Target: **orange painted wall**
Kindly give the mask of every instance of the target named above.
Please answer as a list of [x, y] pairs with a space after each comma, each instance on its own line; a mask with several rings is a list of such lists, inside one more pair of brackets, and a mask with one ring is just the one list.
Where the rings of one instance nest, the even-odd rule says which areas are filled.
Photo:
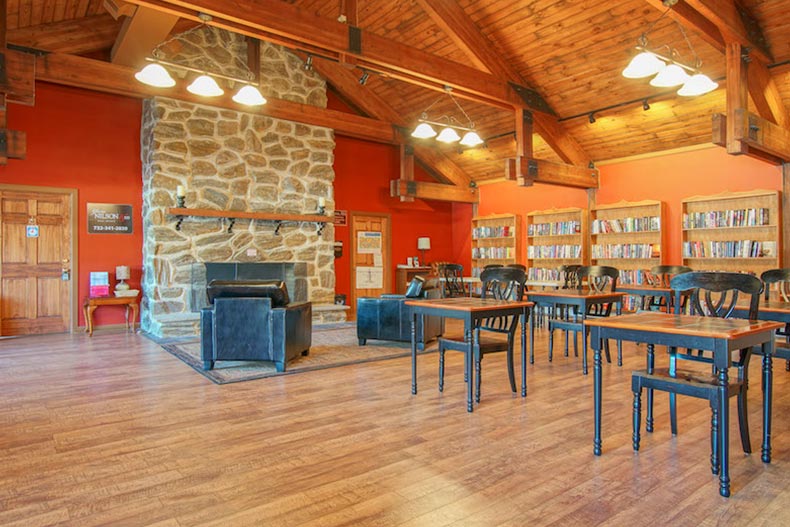
[[721, 146], [704, 149], [603, 166], [600, 170], [600, 188], [597, 193], [597, 203], [601, 205], [625, 200], [634, 201], [649, 199], [665, 201], [666, 207], [666, 228], [667, 240], [665, 260], [666, 264], [681, 264], [681, 199], [698, 195], [712, 195], [727, 191], [743, 191], [761, 189], [782, 190], [781, 168], [749, 157], [728, 155]]
[[[142, 265], [142, 189], [140, 151], [141, 102], [135, 99], [96, 93], [78, 89], [37, 82], [35, 107], [8, 104], [8, 128], [27, 132], [27, 156], [25, 160], [10, 160], [5, 167], [0, 167], [0, 183], [72, 188], [78, 189], [78, 258], [79, 272], [77, 287], [80, 300], [88, 294], [89, 271], [110, 271], [110, 281], [113, 285], [115, 265], [130, 265], [132, 287], [139, 288]], [[133, 208], [133, 234], [87, 234], [87, 202], [131, 204]], [[96, 325], [123, 323], [123, 308], [101, 308], [94, 315]], [[85, 323], [79, 312], [79, 325]]]

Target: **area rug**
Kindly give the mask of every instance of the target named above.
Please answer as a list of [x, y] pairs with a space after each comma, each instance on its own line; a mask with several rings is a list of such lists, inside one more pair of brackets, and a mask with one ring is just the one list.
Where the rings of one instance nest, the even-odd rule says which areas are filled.
[[[411, 356], [410, 343], [389, 341], [369, 340], [365, 346], [359, 346], [356, 334], [356, 324], [335, 324], [337, 325], [313, 326], [312, 344], [309, 355], [304, 357], [298, 357], [286, 364], [286, 372], [277, 372], [273, 362], [261, 361], [217, 361], [213, 370], [205, 371], [200, 355], [200, 341], [196, 340], [162, 343], [162, 348], [216, 384], [225, 384], [306, 372], [368, 362]], [[436, 343], [430, 343], [427, 350], [418, 353], [428, 353], [436, 350]]]

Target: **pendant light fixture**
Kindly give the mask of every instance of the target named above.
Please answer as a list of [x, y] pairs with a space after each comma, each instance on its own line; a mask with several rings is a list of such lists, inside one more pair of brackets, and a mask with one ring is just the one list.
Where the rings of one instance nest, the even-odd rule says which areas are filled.
[[719, 85], [700, 71], [701, 63], [688, 38], [682, 25], [676, 22], [685, 41], [695, 59], [693, 67], [678, 60], [679, 54], [676, 49], [666, 45], [661, 48], [668, 48], [668, 53], [663, 54], [648, 47], [647, 35], [657, 22], [661, 20], [672, 8], [678, 0], [664, 0], [663, 4], [667, 6], [667, 10], [640, 36], [636, 48], [638, 52], [622, 72], [623, 77], [637, 79], [653, 76], [649, 84], [655, 87], [670, 87], [681, 86], [677, 93], [682, 96], [693, 96], [705, 94], [716, 89]]
[[175, 86], [176, 82], [168, 69], [180, 73], [182, 78], [191, 74], [197, 75], [186, 88], [190, 93], [205, 97], [215, 97], [223, 95], [225, 91], [218, 83], [216, 79], [222, 79], [230, 82], [232, 86], [241, 86], [231, 99], [237, 103], [249, 106], [259, 106], [267, 102], [260, 92], [254, 80], [253, 72], [247, 67], [245, 73], [247, 78], [240, 78], [203, 70], [164, 59], [164, 47], [172, 41], [182, 39], [189, 34], [198, 30], [208, 28], [208, 24], [211, 20], [211, 16], [203, 13], [198, 14], [202, 24], [172, 37], [156, 46], [152, 52], [152, 56], [145, 59], [151, 62], [134, 75], [139, 82], [158, 88], [169, 88]]
[[[474, 147], [484, 143], [475, 130], [474, 123], [452, 94], [451, 86], [444, 86], [445, 93], [453, 102], [464, 118], [465, 122], [460, 121], [452, 115], [443, 115], [433, 120], [429, 119], [428, 112], [436, 103], [443, 99], [443, 95], [433, 101], [421, 114], [420, 121], [410, 136], [421, 139], [426, 139], [435, 137], [437, 141], [448, 144], [458, 142], [461, 146]], [[441, 131], [437, 134], [433, 126], [440, 127]], [[462, 137], [459, 132], [463, 133]]]

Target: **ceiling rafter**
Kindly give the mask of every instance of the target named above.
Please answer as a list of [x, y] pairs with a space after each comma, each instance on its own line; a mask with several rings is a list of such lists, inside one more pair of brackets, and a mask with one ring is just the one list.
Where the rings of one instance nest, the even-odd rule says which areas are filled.
[[[472, 62], [490, 72], [495, 76], [518, 85], [526, 85], [525, 81], [515, 69], [503, 59], [486, 36], [481, 33], [479, 29], [455, 0], [417, 0], [418, 3], [437, 25], [444, 31]], [[553, 115], [538, 112], [533, 115], [535, 130], [563, 161], [580, 166], [587, 166], [592, 159], [557, 120]], [[517, 121], [521, 112], [516, 111], [515, 117]]]
[[283, 2], [257, 2], [253, 0], [238, 0], [232, 3], [221, 0], [127, 0], [132, 4], [141, 5], [168, 12], [193, 20], [198, 20], [198, 13], [206, 13], [213, 17], [211, 25], [331, 59], [356, 65], [383, 75], [438, 91], [444, 91], [445, 86], [452, 87], [456, 96], [503, 108], [528, 107], [537, 112], [550, 112], [546, 103], [529, 88], [521, 86], [515, 87], [505, 80], [467, 65], [445, 59], [356, 27], [318, 16]]
[[168, 37], [178, 21], [180, 17], [164, 12], [155, 10], [142, 6], [137, 6], [132, 15], [126, 17], [111, 51], [111, 63], [135, 67], [139, 67], [154, 48]]

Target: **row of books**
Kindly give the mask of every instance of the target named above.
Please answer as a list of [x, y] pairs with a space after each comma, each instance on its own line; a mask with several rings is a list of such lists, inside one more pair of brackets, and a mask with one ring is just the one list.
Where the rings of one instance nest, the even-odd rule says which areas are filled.
[[513, 233], [510, 225], [503, 225], [501, 226], [482, 226], [473, 228], [472, 233], [473, 240], [474, 239], [497, 237], [511, 237]]
[[682, 225], [684, 229], [709, 228], [734, 227], [759, 226], [770, 224], [769, 208], [751, 208], [749, 209], [744, 209], [687, 213], [683, 214]]
[[515, 258], [515, 249], [512, 247], [477, 247], [472, 249], [472, 259], [504, 259]]
[[532, 267], [527, 270], [527, 280], [534, 281], [556, 281], [560, 280], [560, 274], [557, 269]]
[[594, 259], [617, 258], [655, 258], [660, 256], [660, 244], [596, 244], [591, 247], [591, 257]]
[[562, 222], [540, 223], [530, 224], [528, 227], [528, 236], [534, 236], [561, 235], [577, 234], [581, 232], [581, 223], [578, 221], [564, 221]]
[[646, 216], [644, 217], [632, 217], [616, 219], [599, 219], [593, 220], [591, 228], [593, 234], [607, 233], [634, 232], [640, 232], [659, 231], [661, 227], [659, 216]]
[[689, 258], [741, 258], [776, 257], [776, 241], [761, 241], [739, 240], [737, 241], [711, 241], [705, 242], [699, 241], [683, 242], [683, 256]]
[[572, 245], [568, 244], [562, 245], [541, 245], [537, 246], [533, 245], [528, 247], [528, 259], [543, 258], [579, 258], [581, 255], [581, 245]]

